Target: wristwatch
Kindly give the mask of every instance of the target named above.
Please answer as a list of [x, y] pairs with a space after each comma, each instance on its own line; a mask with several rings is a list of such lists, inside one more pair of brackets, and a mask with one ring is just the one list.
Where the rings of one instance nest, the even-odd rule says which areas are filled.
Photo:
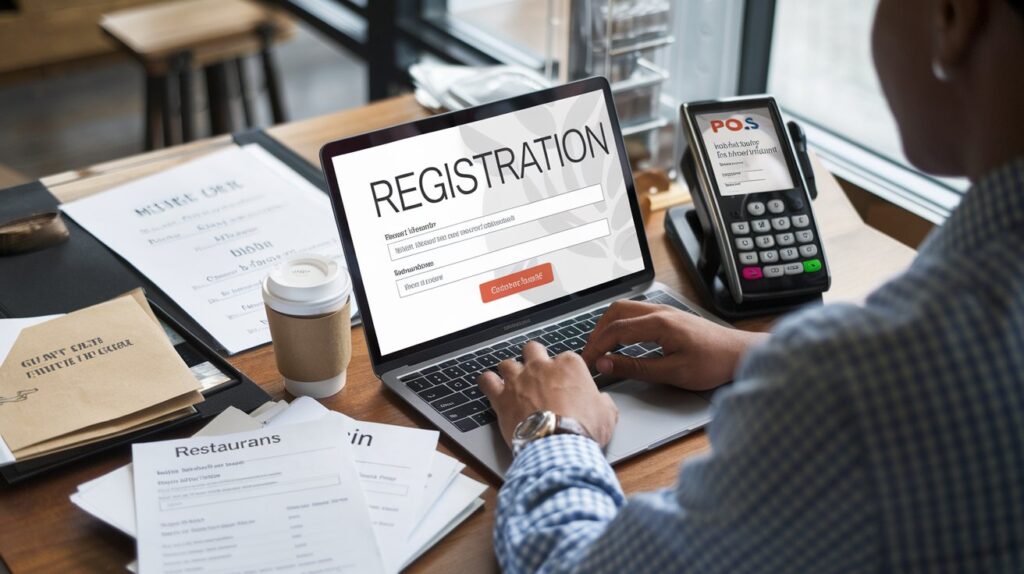
[[583, 425], [571, 417], [560, 416], [551, 411], [541, 410], [533, 413], [528, 416], [516, 426], [512, 436], [512, 448], [514, 457], [529, 443], [538, 439], [557, 434], [573, 434], [585, 437], [593, 440], [593, 438]]

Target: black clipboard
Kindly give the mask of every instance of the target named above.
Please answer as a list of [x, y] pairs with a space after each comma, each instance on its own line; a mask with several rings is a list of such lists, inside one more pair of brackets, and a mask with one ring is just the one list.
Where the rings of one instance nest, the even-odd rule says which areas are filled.
[[[231, 375], [235, 381], [204, 393], [205, 401], [196, 406], [196, 414], [108, 440], [1, 467], [0, 474], [8, 483], [14, 483], [97, 453], [145, 439], [155, 439], [158, 434], [212, 418], [231, 405], [248, 413], [271, 399], [267, 393], [224, 360], [225, 350], [210, 334], [153, 283], [70, 218], [64, 218], [70, 233], [69, 239], [60, 245], [30, 253], [0, 257], [0, 318], [27, 317], [67, 313], [111, 299], [139, 287], [144, 289], [155, 314], [197, 352], [223, 372]], [[58, 209], [59, 202], [41, 182], [37, 181], [0, 191], [0, 221]], [[320, 170], [261, 130], [254, 130], [233, 135], [236, 145], [258, 144], [325, 193], [327, 189]]]
[[[0, 317], [27, 317], [71, 312], [115, 297], [138, 287], [144, 287], [148, 298], [186, 330], [218, 353], [227, 355], [226, 350], [195, 320], [142, 274], [70, 218], [63, 217], [71, 236], [66, 243], [36, 252], [0, 258]], [[41, 182], [37, 181], [0, 191], [0, 222], [38, 213], [57, 210], [60, 203]], [[327, 188], [321, 170], [260, 129], [232, 135], [236, 145], [258, 144], [326, 194]]]

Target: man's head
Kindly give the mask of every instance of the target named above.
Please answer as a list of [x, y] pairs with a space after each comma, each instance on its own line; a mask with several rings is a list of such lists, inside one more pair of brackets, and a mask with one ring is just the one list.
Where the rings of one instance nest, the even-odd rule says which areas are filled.
[[[876, 67], [886, 97], [897, 121], [907, 158], [919, 169], [937, 174], [977, 176], [1010, 157], [1024, 153], [1024, 120], [1020, 113], [1024, 98], [1024, 0], [880, 0], [875, 20], [872, 43]], [[1015, 134], [1000, 133], [1002, 129], [1013, 129]]]

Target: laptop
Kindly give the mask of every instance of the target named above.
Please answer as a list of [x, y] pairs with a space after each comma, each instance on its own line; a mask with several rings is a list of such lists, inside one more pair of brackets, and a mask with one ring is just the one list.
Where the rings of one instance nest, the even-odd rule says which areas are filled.
[[[521, 347], [529, 340], [541, 341], [551, 354], [581, 351], [596, 322], [614, 300], [627, 299], [662, 304], [719, 321], [656, 280], [637, 198], [609, 86], [604, 78], [589, 79], [331, 142], [321, 148], [321, 157], [374, 372], [387, 387], [501, 478], [512, 458], [498, 431], [495, 414], [475, 380], [504, 359], [521, 359]], [[620, 421], [605, 454], [613, 464], [697, 430], [709, 422], [710, 402], [705, 396], [661, 385], [596, 377], [594, 382], [613, 397], [620, 411]], [[614, 351], [638, 358], [661, 355], [658, 345], [646, 341]]]

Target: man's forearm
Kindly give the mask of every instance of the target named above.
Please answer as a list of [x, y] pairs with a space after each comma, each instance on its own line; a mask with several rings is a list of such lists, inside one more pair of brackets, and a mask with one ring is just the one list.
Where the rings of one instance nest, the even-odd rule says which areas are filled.
[[571, 572], [585, 557], [592, 542], [599, 537], [625, 500], [614, 473], [597, 444], [586, 438], [568, 435], [557, 435], [542, 439], [526, 447], [514, 463], [499, 494], [499, 502], [494, 534], [496, 551], [503, 570], [510, 573], [543, 571], [548, 572]]

